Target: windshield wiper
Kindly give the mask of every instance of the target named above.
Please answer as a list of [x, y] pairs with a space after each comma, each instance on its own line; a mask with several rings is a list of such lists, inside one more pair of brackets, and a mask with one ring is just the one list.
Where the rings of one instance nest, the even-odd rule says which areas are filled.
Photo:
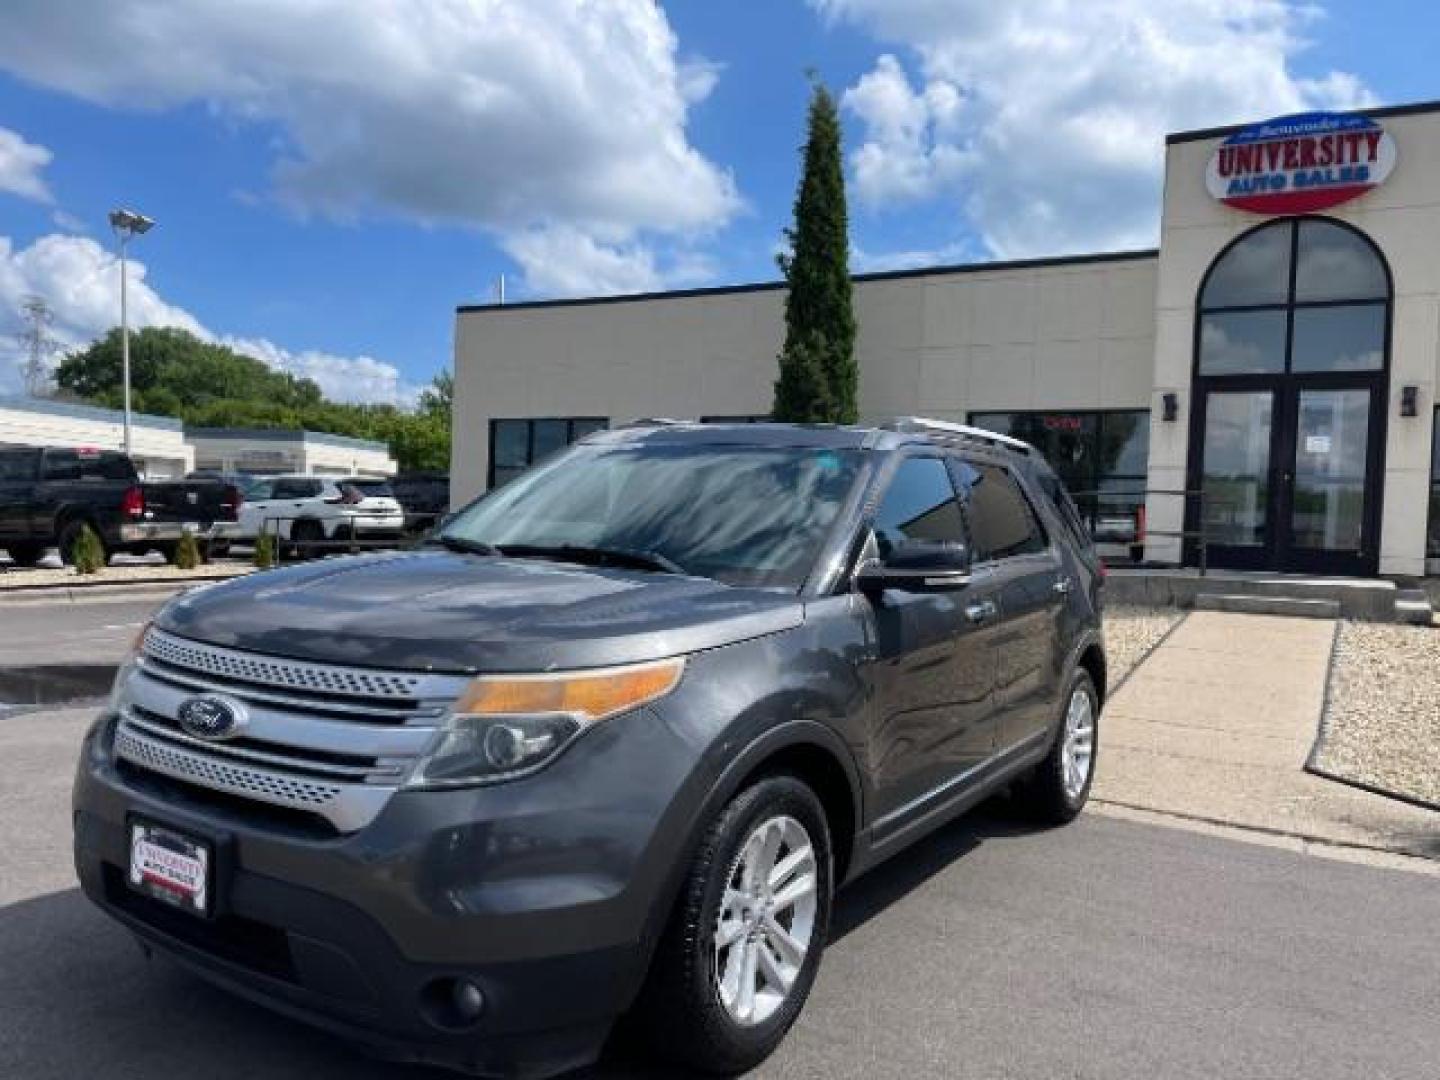
[[564, 544], [560, 545], [504, 544], [499, 551], [506, 556], [523, 556], [550, 557], [574, 562], [617, 565], [687, 576], [690, 572], [666, 556], [655, 551], [614, 547]]
[[492, 556], [497, 556], [501, 554], [500, 548], [485, 542], [452, 535], [439, 534], [431, 538], [431, 542], [456, 552], [479, 555]]

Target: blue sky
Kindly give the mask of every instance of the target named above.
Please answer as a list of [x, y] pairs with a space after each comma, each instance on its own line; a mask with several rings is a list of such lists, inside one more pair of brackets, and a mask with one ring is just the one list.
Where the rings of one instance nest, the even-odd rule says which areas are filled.
[[658, 6], [646, 0], [243, 0], [221, 6], [199, 0], [13, 0], [0, 53], [0, 389], [12, 387], [19, 298], [43, 294], [55, 312], [54, 336], [67, 346], [83, 342], [116, 319], [107, 209], [132, 204], [161, 223], [132, 249], [145, 272], [134, 293], [138, 323], [183, 325], [320, 380], [336, 397], [402, 401], [449, 361], [455, 304], [485, 300], [502, 272], [514, 298], [717, 284], [774, 277], [774, 254], [793, 199], [809, 67], [843, 100], [856, 269], [1144, 246], [1155, 239], [1163, 132], [1299, 110], [1440, 98], [1430, 48], [1440, 35], [1430, 4], [1392, 0], [1297, 5], [1280, 0], [1030, 0], [1004, 5], [982, 0], [678, 0]]

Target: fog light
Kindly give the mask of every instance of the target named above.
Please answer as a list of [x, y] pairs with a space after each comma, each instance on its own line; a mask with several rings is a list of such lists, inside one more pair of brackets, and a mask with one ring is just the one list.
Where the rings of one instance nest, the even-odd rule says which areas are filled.
[[470, 1021], [479, 1017], [484, 1007], [484, 995], [478, 986], [466, 979], [455, 980], [452, 995], [452, 1000], [457, 1014], [465, 1020]]
[[467, 978], [444, 977], [432, 980], [424, 986], [420, 994], [421, 1010], [429, 1021], [437, 1027], [448, 1030], [459, 1030], [471, 1027], [478, 1021], [486, 1006], [485, 996], [479, 985]]

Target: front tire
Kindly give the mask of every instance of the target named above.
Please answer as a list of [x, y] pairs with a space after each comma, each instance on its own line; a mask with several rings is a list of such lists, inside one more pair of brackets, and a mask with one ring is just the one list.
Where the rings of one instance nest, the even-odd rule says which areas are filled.
[[1061, 825], [1069, 823], [1079, 814], [1088, 800], [1097, 762], [1100, 710], [1099, 697], [1090, 674], [1081, 668], [1072, 677], [1056, 737], [1048, 755], [1020, 787], [1018, 793], [1020, 803], [1029, 816], [1045, 824]]
[[755, 1067], [773, 1052], [801, 1011], [816, 977], [828, 932], [832, 901], [832, 851], [824, 810], [811, 788], [791, 775], [762, 778], [736, 796], [710, 825], [693, 859], [665, 934], [658, 946], [636, 1019], [648, 1029], [652, 1047], [672, 1062], [707, 1073], [731, 1074]]

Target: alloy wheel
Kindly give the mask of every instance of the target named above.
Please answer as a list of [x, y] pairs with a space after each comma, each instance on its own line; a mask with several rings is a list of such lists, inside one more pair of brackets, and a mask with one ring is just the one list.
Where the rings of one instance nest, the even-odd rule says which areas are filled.
[[812, 944], [817, 910], [817, 868], [812, 838], [800, 822], [789, 816], [774, 816], [761, 822], [742, 845], [728, 875], [714, 934], [714, 976], [718, 998], [731, 1018], [744, 1027], [764, 1023], [784, 1004], [802, 969]]
[[1093, 699], [1082, 687], [1073, 691], [1067, 710], [1062, 749], [1063, 786], [1067, 797], [1073, 800], [1079, 797], [1090, 777], [1094, 756], [1095, 721]]

